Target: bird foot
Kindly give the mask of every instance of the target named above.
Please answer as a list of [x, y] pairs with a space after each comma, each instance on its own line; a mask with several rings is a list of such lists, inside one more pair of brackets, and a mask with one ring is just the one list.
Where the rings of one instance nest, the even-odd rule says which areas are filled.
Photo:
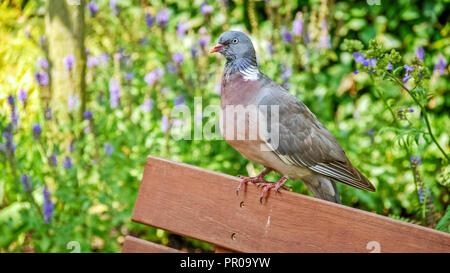
[[272, 188], [274, 191], [275, 192], [279, 192], [279, 189], [282, 188], [286, 190], [290, 190], [291, 188], [282, 184], [286, 183], [287, 177], [282, 177], [279, 181], [275, 183], [273, 182], [269, 182], [265, 181], [261, 182], [257, 182], [256, 185], [259, 187], [263, 187], [263, 189], [262, 193], [260, 197], [260, 202], [262, 205], [263, 200], [267, 195], [268, 191]]
[[260, 174], [254, 177], [247, 177], [239, 175], [239, 179], [240, 177], [242, 179], [240, 183], [239, 184], [238, 188], [236, 190], [236, 194], [237, 196], [242, 186], [248, 183], [257, 183], [268, 182], [264, 180], [264, 176], [263, 173]]

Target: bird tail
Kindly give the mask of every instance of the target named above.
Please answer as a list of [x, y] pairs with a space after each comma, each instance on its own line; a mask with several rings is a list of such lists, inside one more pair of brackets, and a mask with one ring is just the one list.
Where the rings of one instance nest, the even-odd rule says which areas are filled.
[[314, 197], [336, 203], [341, 204], [341, 200], [340, 199], [338, 190], [335, 182], [324, 176], [318, 175], [312, 175], [307, 179], [303, 179], [303, 181], [307, 187], [312, 193]]

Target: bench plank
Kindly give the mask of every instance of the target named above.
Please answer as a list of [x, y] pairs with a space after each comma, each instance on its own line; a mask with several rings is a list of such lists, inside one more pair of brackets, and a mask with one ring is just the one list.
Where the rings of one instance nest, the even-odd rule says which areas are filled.
[[240, 180], [235, 177], [164, 159], [149, 156], [133, 213], [132, 219], [137, 222], [167, 230], [171, 232], [205, 241], [237, 252], [368, 252], [380, 250], [382, 252], [450, 252], [450, 234], [445, 233], [360, 210], [295, 193], [284, 191], [278, 194], [271, 192], [268, 199], [262, 204], [258, 203], [261, 189], [252, 184], [242, 188], [238, 196], [234, 193]]
[[183, 253], [185, 252], [179, 250], [158, 244], [144, 240], [131, 236], [127, 235], [125, 238], [124, 243], [122, 249], [122, 253]]

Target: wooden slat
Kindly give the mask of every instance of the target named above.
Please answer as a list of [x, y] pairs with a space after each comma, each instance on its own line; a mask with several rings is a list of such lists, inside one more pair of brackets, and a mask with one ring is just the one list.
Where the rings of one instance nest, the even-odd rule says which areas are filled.
[[215, 253], [235, 253], [234, 251], [220, 247], [221, 246], [216, 246], [215, 251]]
[[144, 240], [131, 236], [126, 236], [125, 239], [122, 250], [122, 253], [185, 253], [182, 251], [165, 246]]
[[242, 252], [370, 252], [375, 249], [384, 252], [450, 252], [450, 234], [403, 222], [356, 209], [295, 193], [283, 191], [278, 194], [271, 192], [268, 199], [263, 204], [259, 203], [260, 188], [250, 184], [236, 196], [235, 191], [240, 180], [234, 177], [175, 162], [153, 157], [148, 158], [132, 217], [134, 221], [160, 228], [185, 236], [196, 238], [232, 250]]

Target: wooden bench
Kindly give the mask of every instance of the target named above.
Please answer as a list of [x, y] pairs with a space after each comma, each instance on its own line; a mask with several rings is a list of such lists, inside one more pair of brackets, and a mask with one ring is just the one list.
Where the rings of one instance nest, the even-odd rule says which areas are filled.
[[[217, 252], [381, 252], [450, 252], [450, 234], [408, 223], [349, 207], [328, 202], [300, 194], [284, 191], [277, 193], [271, 192], [268, 199], [261, 205], [258, 198], [261, 189], [252, 184], [247, 185], [237, 196], [235, 192], [240, 179], [227, 175], [176, 162], [149, 156], [146, 164], [142, 181], [132, 216], [133, 221], [169, 231], [176, 234], [208, 242], [217, 246]], [[126, 236], [122, 252], [179, 252], [181, 251], [130, 236]]]

